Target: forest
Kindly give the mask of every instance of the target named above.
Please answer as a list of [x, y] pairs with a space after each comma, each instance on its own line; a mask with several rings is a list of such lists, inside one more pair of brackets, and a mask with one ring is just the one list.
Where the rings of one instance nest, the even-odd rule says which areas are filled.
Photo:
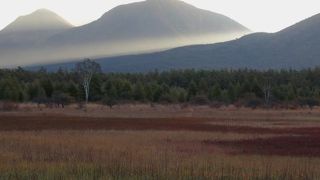
[[[105, 104], [111, 107], [117, 104], [132, 103], [190, 104], [199, 105], [208, 105], [216, 107], [233, 104], [238, 107], [282, 107], [286, 108], [309, 107], [311, 108], [320, 104], [320, 68], [297, 70], [277, 70], [261, 71], [244, 69], [240, 70], [175, 70], [164, 72], [160, 72], [156, 71], [147, 73], [104, 73], [100, 72], [94, 73], [90, 85], [89, 102]], [[85, 91], [78, 72], [75, 70], [65, 70], [61, 69], [56, 72], [47, 72], [46, 69], [42, 68], [36, 72], [24, 70], [20, 67], [15, 69], [4, 69], [0, 70], [0, 101], [5, 102], [30, 102], [49, 105], [57, 104], [63, 106], [72, 103], [83, 103], [85, 100]]]

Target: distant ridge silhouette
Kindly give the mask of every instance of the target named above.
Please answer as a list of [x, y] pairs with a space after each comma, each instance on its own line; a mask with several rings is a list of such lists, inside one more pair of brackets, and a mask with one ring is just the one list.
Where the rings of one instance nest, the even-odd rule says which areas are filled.
[[[12, 64], [19, 65], [37, 63], [47, 63], [59, 60], [67, 60], [86, 57], [100, 57], [157, 51], [170, 48], [194, 44], [201, 44], [224, 41], [237, 38], [250, 32], [248, 29], [237, 22], [223, 15], [200, 9], [179, 0], [149, 0], [145, 1], [118, 6], [107, 12], [99, 19], [91, 23], [78, 27], [71, 28], [70, 24], [61, 18], [55, 16], [46, 22], [41, 17], [52, 16], [46, 15], [52, 13], [46, 10], [40, 10], [26, 17], [22, 17], [2, 31], [14, 31], [30, 27], [38, 27], [33, 29], [29, 28], [29, 33], [34, 32], [37, 34], [39, 29], [44, 29], [50, 26], [50, 22], [55, 19], [51, 29], [56, 29], [60, 31], [44, 35], [40, 37], [29, 36], [26, 48], [22, 48], [19, 43], [21, 39], [17, 40], [15, 35], [5, 36], [0, 35], [0, 39], [7, 39], [1, 42], [0, 52], [2, 55], [2, 61], [0, 65]], [[9, 41], [17, 42], [16, 46]], [[3, 49], [10, 49], [10, 51], [3, 51]], [[45, 14], [38, 17], [37, 14]], [[30, 22], [30, 26], [25, 22]], [[23, 28], [19, 28], [21, 23]], [[40, 26], [44, 23], [45, 27]]]
[[[160, 71], [174, 69], [232, 69], [245, 68], [262, 70], [273, 69], [297, 69], [314, 68], [320, 66], [320, 13], [285, 29], [276, 33], [256, 33], [248, 35], [236, 40], [215, 44], [188, 46], [161, 52], [147, 54], [109, 58], [101, 58], [97, 60], [102, 66], [104, 71], [111, 72], [141, 72], [152, 71], [156, 69]], [[65, 64], [58, 64], [47, 66], [50, 70], [55, 70], [59, 67], [72, 68], [74, 63], [69, 63]]]

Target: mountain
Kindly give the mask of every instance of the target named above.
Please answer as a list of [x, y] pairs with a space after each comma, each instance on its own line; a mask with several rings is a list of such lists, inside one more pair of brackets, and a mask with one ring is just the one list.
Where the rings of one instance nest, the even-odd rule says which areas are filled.
[[[101, 58], [96, 60], [101, 64], [104, 71], [111, 72], [146, 72], [156, 70], [185, 69], [189, 68], [198, 69], [231, 69], [246, 68], [262, 70], [273, 69], [297, 69], [312, 68], [320, 65], [320, 14], [314, 16], [276, 33], [256, 33], [245, 36], [239, 39], [221, 43], [205, 45], [188, 46], [165, 51], [161, 52], [138, 55], [124, 56], [109, 58]], [[68, 63], [66, 64], [55, 64], [47, 67], [51, 70], [55, 70], [59, 67], [70, 68], [74, 67], [74, 63]]]
[[[70, 30], [54, 36], [48, 40], [48, 44], [52, 47], [59, 46], [65, 52], [67, 57], [80, 58], [87, 56], [95, 56], [127, 54], [161, 50], [185, 45], [209, 43], [223, 41], [233, 39], [241, 36], [250, 31], [248, 29], [231, 19], [225, 16], [215, 13], [200, 9], [178, 0], [149, 0], [141, 2], [133, 3], [119, 6], [106, 13], [98, 20], [86, 25], [76, 28]], [[75, 55], [74, 51], [78, 52]]]
[[66, 21], [56, 14], [48, 10], [44, 9], [40, 9], [28, 15], [19, 17], [16, 20], [0, 31], [0, 55], [1, 53], [0, 62], [0, 66], [17, 65], [22, 65], [29, 62], [32, 58], [36, 58], [36, 54], [39, 50], [40, 44], [46, 41], [49, 37], [73, 27], [71, 24]]
[[217, 35], [223, 34], [227, 35], [233, 33], [247, 33], [249, 30], [233, 20], [222, 15], [199, 9], [181, 1], [175, 0], [148, 0], [146, 1], [119, 6], [104, 14], [101, 18], [94, 22], [84, 26], [67, 31], [50, 39], [51, 41], [67, 43], [68, 44], [74, 43], [95, 42], [107, 42], [105, 41], [117, 42], [154, 39], [163, 38], [170, 38], [179, 39], [187, 41], [191, 37], [203, 35]]
[[52, 36], [63, 31], [72, 27], [72, 25], [66, 21], [56, 14], [48, 10], [44, 9], [40, 9], [28, 15], [19, 17], [13, 22], [3, 29], [0, 33], [0, 44], [5, 45], [11, 44], [15, 44], [20, 46], [24, 44], [36, 43], [40, 41], [43, 41]]
[[96, 21], [79, 27], [70, 28], [47, 38], [27, 53], [19, 53], [19, 56], [15, 55], [14, 58], [8, 58], [13, 60], [24, 58], [18, 62], [26, 64], [35, 63], [46, 63], [58, 60], [63, 61], [67, 59], [72, 59], [90, 57], [100, 57], [151, 52], [187, 45], [219, 42], [237, 38], [251, 31], [235, 21], [223, 15], [200, 9], [179, 0], [148, 0], [146, 1], [138, 2], [119, 6], [109, 11]]

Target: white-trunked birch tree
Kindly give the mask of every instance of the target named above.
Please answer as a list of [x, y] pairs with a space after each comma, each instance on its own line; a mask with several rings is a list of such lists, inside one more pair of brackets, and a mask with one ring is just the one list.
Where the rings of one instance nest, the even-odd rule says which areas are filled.
[[97, 63], [96, 62], [91, 60], [92, 59], [85, 59], [85, 60], [76, 64], [76, 69], [75, 69], [79, 77], [81, 82], [84, 89], [85, 94], [86, 108], [88, 103], [90, 91], [90, 85], [93, 75], [97, 73], [101, 73], [101, 66]]

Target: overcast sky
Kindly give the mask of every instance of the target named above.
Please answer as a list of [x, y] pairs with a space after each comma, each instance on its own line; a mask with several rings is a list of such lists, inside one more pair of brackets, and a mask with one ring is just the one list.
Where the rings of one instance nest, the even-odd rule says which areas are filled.
[[[254, 31], [275, 32], [320, 12], [320, 0], [183, 0], [200, 8], [210, 10], [230, 17]], [[11, 22], [15, 20], [18, 16], [28, 14], [40, 8], [47, 8], [57, 13], [73, 24], [78, 26], [95, 20], [107, 11], [118, 5], [134, 2], [140, 0], [0, 0], [1, 4], [0, 9], [0, 27], [1, 29]]]

